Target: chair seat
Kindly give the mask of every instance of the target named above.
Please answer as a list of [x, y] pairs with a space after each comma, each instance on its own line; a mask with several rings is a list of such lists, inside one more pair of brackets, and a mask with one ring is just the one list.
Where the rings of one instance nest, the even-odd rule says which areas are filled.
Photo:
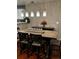
[[21, 43], [29, 44], [28, 43], [28, 41], [21, 41]]
[[41, 44], [39, 43], [35, 43], [35, 42], [31, 44], [34, 46], [41, 46]]

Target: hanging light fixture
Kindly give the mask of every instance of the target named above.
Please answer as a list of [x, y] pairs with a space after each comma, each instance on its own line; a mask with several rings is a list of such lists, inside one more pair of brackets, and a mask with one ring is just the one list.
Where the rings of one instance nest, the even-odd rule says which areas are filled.
[[34, 13], [35, 12], [31, 11], [31, 15], [29, 16], [34, 17]]
[[29, 13], [27, 11], [25, 14], [26, 17], [29, 17]]
[[47, 9], [46, 3], [44, 3], [43, 9], [44, 7], [43, 13], [43, 17], [46, 17], [47, 15], [47, 11], [46, 13]]
[[36, 13], [37, 18], [38, 17], [40, 17], [40, 12], [38, 10]]
[[43, 17], [46, 17], [47, 14], [46, 11], [43, 11]]

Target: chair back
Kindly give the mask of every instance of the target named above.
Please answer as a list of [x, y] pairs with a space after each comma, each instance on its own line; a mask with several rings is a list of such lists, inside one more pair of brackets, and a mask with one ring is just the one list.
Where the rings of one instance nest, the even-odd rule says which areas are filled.
[[33, 41], [31, 42], [42, 43], [42, 36], [41, 35], [31, 34], [30, 35], [30, 39]]
[[20, 41], [26, 40], [27, 42], [28, 38], [28, 33], [18, 32], [19, 37]]

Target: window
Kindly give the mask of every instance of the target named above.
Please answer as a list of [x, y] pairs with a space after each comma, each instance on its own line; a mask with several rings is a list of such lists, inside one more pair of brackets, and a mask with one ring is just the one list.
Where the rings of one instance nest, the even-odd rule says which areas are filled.
[[24, 19], [24, 9], [17, 9], [17, 19]]

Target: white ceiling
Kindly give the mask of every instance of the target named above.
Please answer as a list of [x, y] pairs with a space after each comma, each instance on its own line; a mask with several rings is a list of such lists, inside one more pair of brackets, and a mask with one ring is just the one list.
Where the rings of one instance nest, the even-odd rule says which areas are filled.
[[55, 0], [17, 0], [17, 5], [23, 5], [31, 3], [33, 1], [36, 3], [46, 2], [53, 1]]

